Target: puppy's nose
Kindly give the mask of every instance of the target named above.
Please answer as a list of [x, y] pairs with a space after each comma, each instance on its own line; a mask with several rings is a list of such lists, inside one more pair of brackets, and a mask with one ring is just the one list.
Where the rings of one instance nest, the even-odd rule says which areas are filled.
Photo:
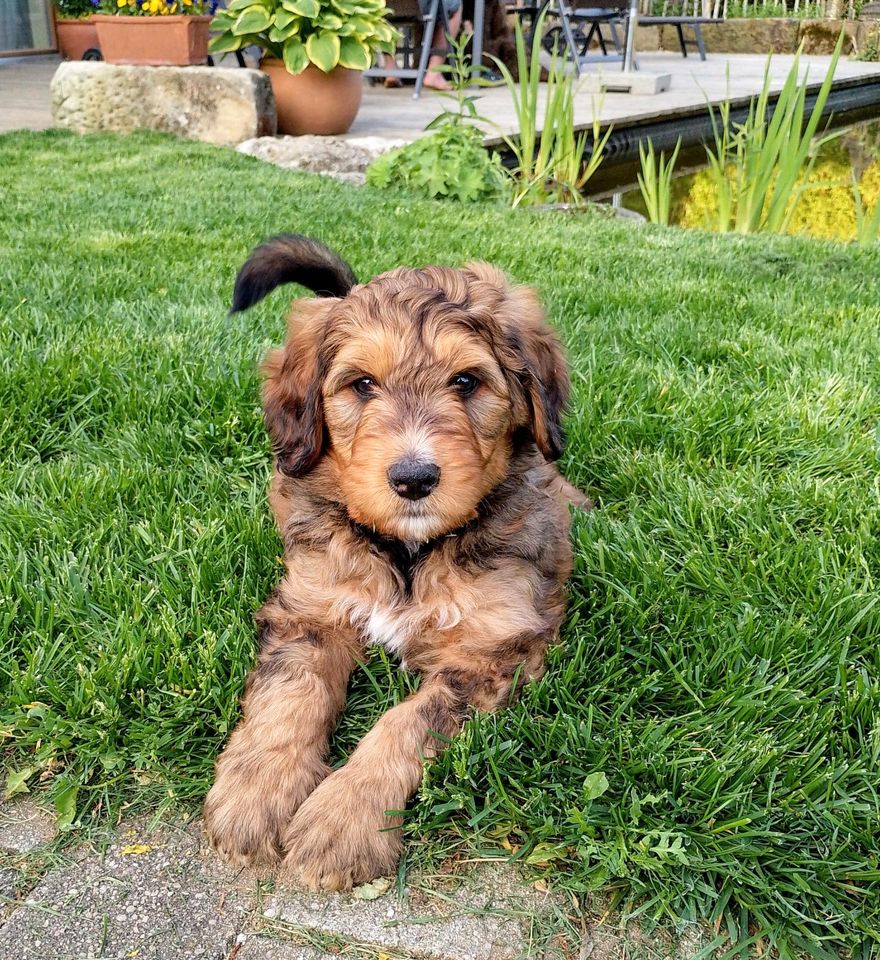
[[417, 500], [428, 496], [437, 487], [440, 477], [440, 467], [436, 464], [424, 461], [407, 458], [394, 463], [389, 469], [387, 474], [389, 482], [392, 488], [399, 496], [411, 500]]

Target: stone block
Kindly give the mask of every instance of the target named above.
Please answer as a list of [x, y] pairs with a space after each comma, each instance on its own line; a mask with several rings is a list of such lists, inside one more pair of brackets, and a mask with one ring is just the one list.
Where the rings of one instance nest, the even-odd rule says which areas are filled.
[[[766, 54], [772, 53], [791, 54], [796, 52], [798, 44], [798, 21], [793, 19], [771, 18], [742, 18], [719, 23], [702, 25], [702, 32], [708, 53], [743, 53]], [[676, 31], [673, 26], [665, 25], [661, 31], [661, 45], [663, 50], [676, 51], [680, 50]], [[696, 55], [696, 50], [689, 50], [689, 55]]]
[[262, 137], [243, 142], [237, 147], [238, 151], [286, 169], [300, 170], [324, 174], [346, 182], [364, 184], [366, 168], [384, 151], [406, 144], [406, 140], [375, 137], [337, 137], [304, 135], [294, 136]]
[[832, 55], [841, 31], [846, 31], [842, 55], [845, 56], [862, 53], [864, 49], [867, 27], [865, 23], [857, 21], [814, 19], [800, 20], [798, 42], [803, 44], [803, 53], [810, 55]]
[[268, 77], [257, 70], [208, 67], [150, 67], [111, 65], [100, 62], [71, 61], [60, 64], [51, 82], [52, 113], [55, 124], [82, 133], [108, 131], [125, 133], [140, 129], [156, 130], [218, 145], [233, 146], [250, 138], [274, 134], [277, 126], [275, 105]]

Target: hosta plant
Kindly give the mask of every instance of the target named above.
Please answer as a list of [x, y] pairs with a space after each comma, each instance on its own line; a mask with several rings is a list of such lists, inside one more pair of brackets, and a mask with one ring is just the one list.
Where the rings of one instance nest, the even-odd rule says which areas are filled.
[[227, 8], [218, 12], [212, 23], [212, 29], [220, 32], [211, 40], [210, 51], [215, 54], [227, 53], [252, 45], [259, 46], [270, 56], [282, 59], [290, 74], [298, 74], [311, 64], [328, 73], [337, 66], [359, 70], [368, 69], [376, 52], [393, 52], [397, 33], [386, 20], [387, 8], [384, 0], [230, 0]]

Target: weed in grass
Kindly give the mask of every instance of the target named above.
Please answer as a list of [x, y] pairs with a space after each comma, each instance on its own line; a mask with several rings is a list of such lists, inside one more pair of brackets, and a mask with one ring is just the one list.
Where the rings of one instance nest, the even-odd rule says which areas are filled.
[[[0, 718], [5, 772], [34, 768], [25, 786], [52, 799], [74, 784], [78, 795], [68, 835], [129, 809], [199, 808], [216, 754], [236, 719], [244, 675], [255, 653], [252, 614], [280, 576], [280, 545], [266, 505], [269, 453], [260, 417], [257, 366], [267, 346], [282, 339], [290, 289], [278, 291], [252, 311], [231, 317], [226, 312], [235, 271], [253, 245], [276, 231], [306, 230], [343, 252], [363, 278], [399, 265], [487, 258], [537, 288], [571, 355], [574, 389], [563, 470], [596, 498], [598, 509], [573, 521], [576, 559], [567, 624], [543, 677], [509, 711], [474, 718], [446, 754], [432, 763], [407, 823], [409, 864], [421, 866], [448, 855], [515, 857], [533, 876], [584, 901], [598, 889], [616, 909], [642, 921], [714, 921], [723, 951], [870, 955], [880, 942], [880, 589], [880, 490], [877, 431], [880, 420], [880, 247], [852, 248], [799, 238], [646, 231], [615, 221], [546, 218], [508, 210], [416, 201], [275, 168], [229, 151], [153, 135], [79, 137], [53, 132], [0, 136], [0, 192], [0, 278], [0, 598]], [[333, 763], [415, 682], [377, 651], [355, 676], [334, 744]]]

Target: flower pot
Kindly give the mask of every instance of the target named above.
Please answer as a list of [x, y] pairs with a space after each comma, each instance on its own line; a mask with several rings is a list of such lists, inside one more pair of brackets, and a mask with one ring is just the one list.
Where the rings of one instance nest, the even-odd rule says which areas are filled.
[[310, 64], [302, 73], [295, 75], [289, 73], [280, 59], [264, 58], [260, 68], [269, 76], [276, 102], [279, 133], [295, 135], [338, 135], [348, 131], [358, 111], [363, 93], [362, 71], [339, 67], [327, 73]]
[[105, 61], [112, 64], [181, 66], [207, 63], [210, 16], [173, 15], [169, 16], [129, 16], [95, 15], [99, 44]]
[[63, 58], [71, 60], [81, 60], [87, 50], [96, 50], [100, 47], [96, 27], [91, 17], [83, 19], [69, 20], [60, 19], [56, 20], [56, 34], [59, 52]]

